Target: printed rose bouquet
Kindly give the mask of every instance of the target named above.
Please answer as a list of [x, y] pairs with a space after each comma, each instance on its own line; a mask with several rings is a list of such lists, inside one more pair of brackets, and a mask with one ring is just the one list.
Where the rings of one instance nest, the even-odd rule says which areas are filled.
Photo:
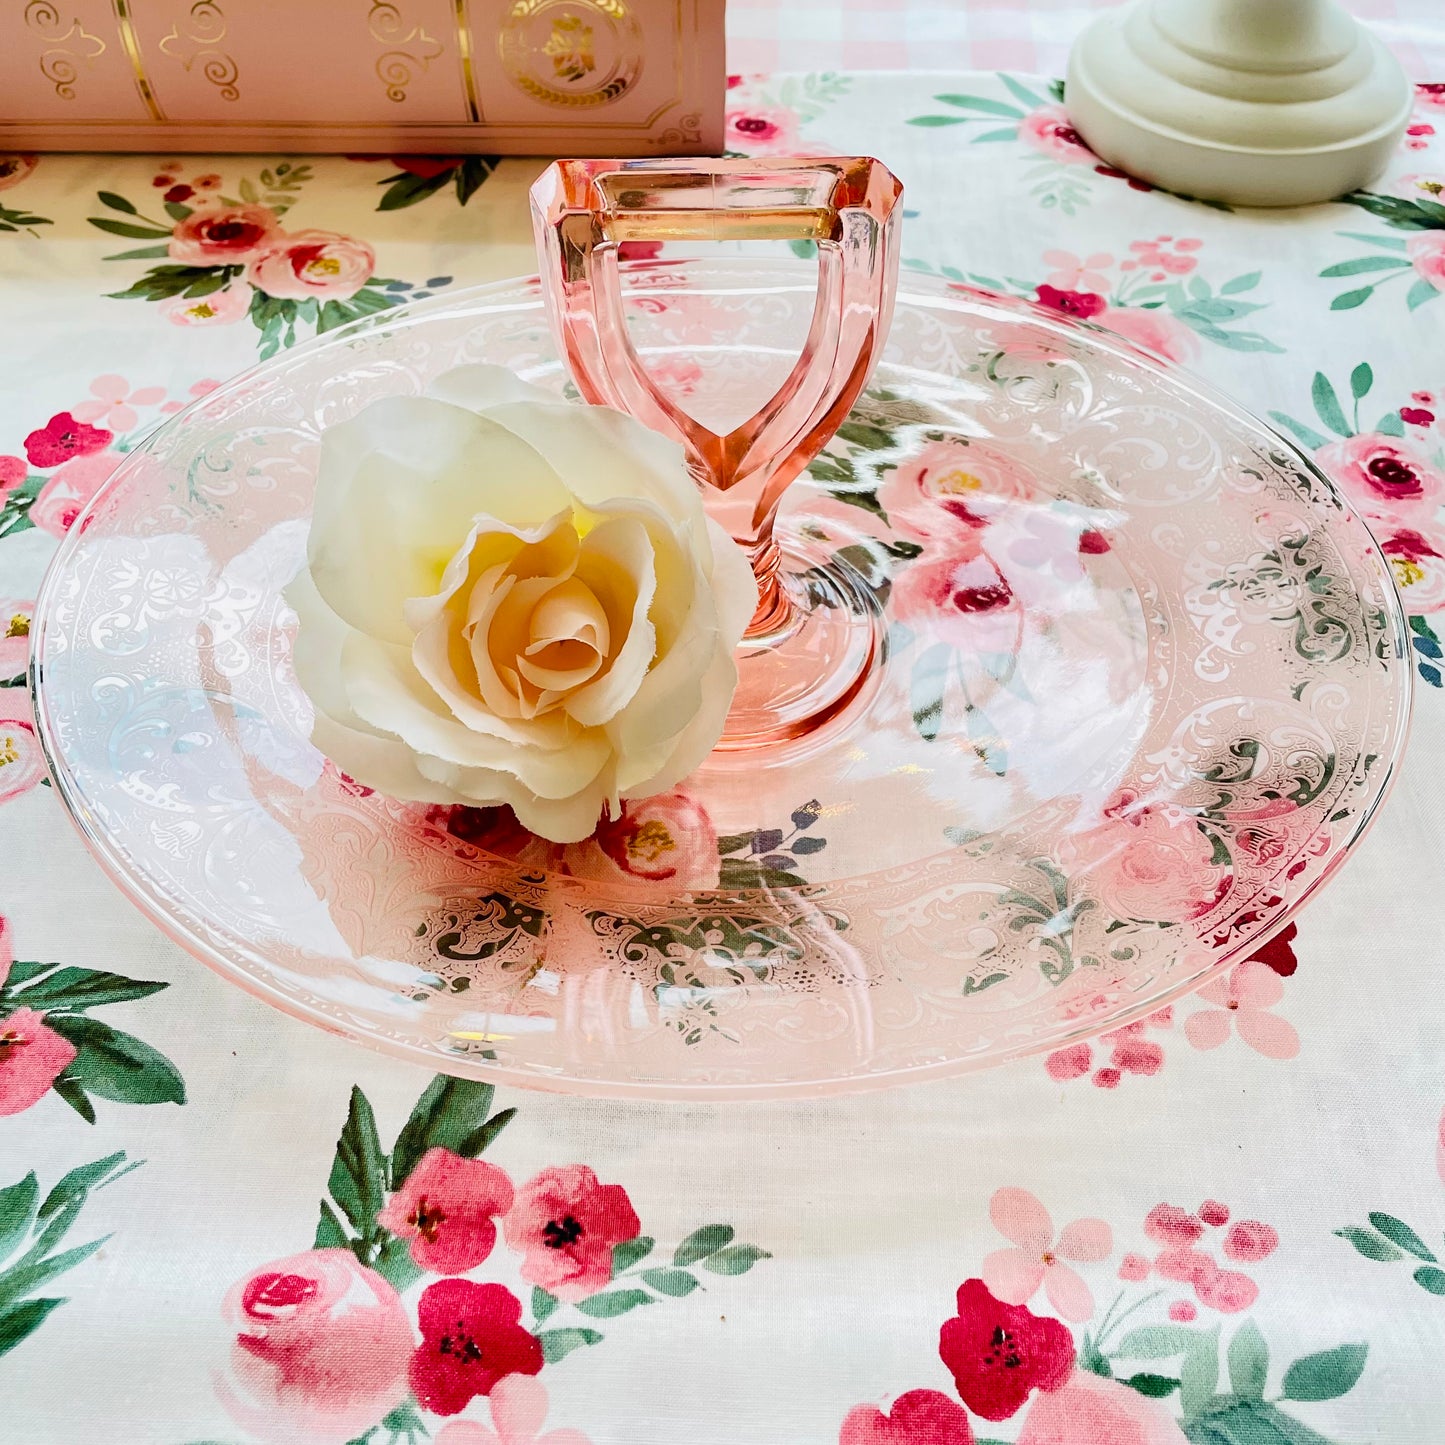
[[556, 843], [574, 842], [620, 812], [621, 800], [665, 793], [702, 762], [720, 735], [737, 679], [732, 653], [756, 605], [756, 586], [742, 551], [706, 516], [679, 446], [613, 409], [566, 403], [521, 382], [503, 367], [467, 366], [441, 376], [426, 396], [383, 399], [325, 433], [318, 475], [307, 563], [286, 593], [299, 618], [294, 658], [297, 677], [316, 708], [312, 741], [353, 779], [394, 797], [436, 804], [509, 805], [526, 828]]

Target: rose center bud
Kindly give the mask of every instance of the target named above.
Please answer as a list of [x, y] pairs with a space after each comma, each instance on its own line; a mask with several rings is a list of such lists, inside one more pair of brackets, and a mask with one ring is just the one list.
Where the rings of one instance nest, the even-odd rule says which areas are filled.
[[607, 655], [610, 642], [610, 625], [601, 605], [587, 584], [574, 577], [562, 582], [541, 598], [532, 613], [529, 626], [530, 641], [516, 661], [519, 673], [536, 686], [553, 692], [578, 687], [595, 676]]

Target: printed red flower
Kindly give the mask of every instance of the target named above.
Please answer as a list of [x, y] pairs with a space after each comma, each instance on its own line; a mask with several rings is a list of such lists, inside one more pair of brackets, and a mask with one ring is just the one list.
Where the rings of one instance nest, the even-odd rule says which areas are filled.
[[898, 1396], [887, 1416], [876, 1407], [859, 1405], [844, 1418], [837, 1445], [973, 1445], [974, 1436], [966, 1413], [948, 1397], [935, 1390], [919, 1389]]
[[46, 426], [30, 433], [24, 440], [25, 451], [31, 465], [40, 468], [55, 467], [74, 458], [102, 451], [113, 440], [113, 433], [78, 421], [67, 411], [52, 417]]
[[1051, 1053], [1046, 1057], [1045, 1068], [1050, 1077], [1059, 1082], [1071, 1081], [1086, 1074], [1092, 1065], [1092, 1052], [1088, 1043], [1080, 1043]]
[[28, 474], [28, 465], [24, 459], [11, 455], [0, 455], [0, 496], [23, 482]]
[[1138, 1253], [1127, 1253], [1122, 1260], [1118, 1272], [1118, 1277], [1126, 1281], [1137, 1282], [1146, 1279], [1150, 1271], [1150, 1263], [1148, 1259]]
[[[54, 1081], [76, 1057], [76, 1047], [44, 1023], [44, 1013], [21, 1007], [0, 1020], [0, 1117], [16, 1114], [32, 1106], [49, 1090]], [[10, 969], [7, 957], [6, 972]]]
[[2, 153], [0, 157], [0, 191], [19, 184], [37, 167], [39, 157], [31, 153]]
[[231, 207], [209, 207], [198, 209], [176, 225], [168, 246], [169, 256], [173, 261], [192, 266], [234, 265], [244, 263], [257, 253], [268, 240], [280, 233], [279, 219], [269, 207], [248, 204]]
[[223, 1304], [226, 1317], [236, 1329], [229, 1377], [218, 1386], [224, 1405], [251, 1435], [277, 1443], [304, 1440], [311, 1445], [338, 1445], [364, 1432], [405, 1395], [407, 1360], [414, 1344], [410, 1325], [396, 1290], [377, 1273], [361, 1265], [347, 1249], [310, 1250], [263, 1266], [233, 1287]]
[[190, 199], [195, 193], [190, 185], [182, 183], [173, 186], [164, 193], [163, 199], [170, 203], [180, 203]]
[[965, 1280], [957, 1295], [958, 1314], [944, 1323], [940, 1332], [939, 1355], [953, 1376], [960, 1397], [971, 1411], [992, 1422], [1013, 1416], [1034, 1389], [1052, 1392], [1064, 1384], [1073, 1367], [1076, 1352], [1069, 1330], [1058, 1320], [1036, 1316], [1024, 1306], [1008, 1306], [995, 1298], [981, 1279]]
[[36, 527], [62, 538], [114, 470], [118, 459], [113, 453], [98, 452], [88, 456], [78, 456], [67, 462], [51, 475], [40, 490], [27, 514]]
[[654, 260], [659, 258], [663, 249], [663, 243], [659, 241], [628, 241], [620, 244], [618, 248], [619, 260], [628, 261]]
[[544, 1364], [541, 1344], [520, 1325], [521, 1302], [503, 1286], [450, 1278], [427, 1287], [420, 1299], [417, 1313], [423, 1341], [412, 1356], [407, 1378], [422, 1407], [441, 1415], [456, 1415], [477, 1395], [488, 1395], [498, 1382], [510, 1374], [537, 1375]]
[[1428, 426], [1434, 422], [1435, 418], [1434, 413], [1426, 409], [1417, 407], [1401, 407], [1399, 413], [1402, 421], [1411, 425]]
[[1105, 298], [1094, 293], [1062, 290], [1046, 284], [1037, 287], [1037, 298], [1040, 303], [1049, 308], [1080, 319], [1087, 319], [1102, 313], [1108, 307]]
[[464, 157], [458, 156], [436, 156], [402, 155], [389, 157], [391, 163], [403, 171], [422, 179], [432, 179], [444, 173], [454, 170], [463, 163]]
[[[1211, 1227], [1220, 1227], [1229, 1221], [1230, 1211], [1226, 1205], [1218, 1201], [1212, 1200], [1206, 1200], [1200, 1207], [1197, 1213], [1200, 1220], [1205, 1224]], [[1294, 926], [1290, 924], [1290, 932]]]
[[1173, 1246], [1188, 1246], [1203, 1234], [1203, 1226], [1198, 1218], [1179, 1207], [1165, 1203], [1160, 1203], [1150, 1210], [1144, 1222], [1144, 1230], [1148, 1237], [1160, 1243]]
[[1196, 1319], [1198, 1314], [1197, 1307], [1189, 1300], [1176, 1300], [1169, 1305], [1168, 1312], [1169, 1318], [1174, 1321], [1184, 1323], [1190, 1322]]
[[585, 1298], [602, 1288], [611, 1279], [613, 1247], [636, 1237], [642, 1232], [640, 1222], [622, 1185], [602, 1185], [590, 1167], [575, 1165], [544, 1169], [517, 1192], [515, 1204], [503, 1222], [507, 1245], [525, 1255], [521, 1270], [522, 1278], [571, 1303]]
[[1243, 1220], [1235, 1223], [1228, 1232], [1223, 1248], [1224, 1254], [1229, 1258], [1240, 1261], [1255, 1262], [1265, 1258], [1278, 1247], [1279, 1237], [1277, 1231], [1265, 1222], [1254, 1220]]
[[496, 1240], [495, 1218], [512, 1209], [514, 1188], [504, 1171], [484, 1161], [467, 1159], [438, 1146], [427, 1151], [377, 1217], [380, 1224], [399, 1237], [412, 1239], [411, 1257], [423, 1270], [446, 1275], [462, 1273], [482, 1263], [491, 1253]]

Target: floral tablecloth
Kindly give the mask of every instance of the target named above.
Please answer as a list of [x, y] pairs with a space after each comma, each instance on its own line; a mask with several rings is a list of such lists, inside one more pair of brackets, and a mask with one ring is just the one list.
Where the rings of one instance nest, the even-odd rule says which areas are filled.
[[1445, 85], [1424, 86], [1398, 163], [1371, 191], [1304, 212], [1236, 214], [1131, 184], [1084, 149], [1046, 78], [977, 74], [742, 78], [730, 91], [730, 146], [782, 154], [800, 145], [881, 155], [908, 185], [907, 264], [1092, 319], [1215, 380], [1315, 451], [1376, 529], [1407, 601], [1419, 684], [1411, 751], [1386, 814], [1340, 879], [1266, 949], [1182, 1004], [1088, 1044], [959, 1081], [813, 1103], [665, 1106], [531, 1095], [435, 1078], [301, 1026], [224, 985], [134, 914], [88, 857], [43, 777], [23, 677], [31, 599], [56, 543], [120, 454], [157, 422], [244, 365], [354, 316], [532, 267], [523, 198], [538, 162], [259, 157], [0, 157], [0, 1179], [0, 1439], [20, 1445], [186, 1445], [257, 1440], [465, 1445], [879, 1445], [1308, 1445], [1445, 1439], [1445, 1013], [1438, 920], [1442, 817], [1445, 428]]

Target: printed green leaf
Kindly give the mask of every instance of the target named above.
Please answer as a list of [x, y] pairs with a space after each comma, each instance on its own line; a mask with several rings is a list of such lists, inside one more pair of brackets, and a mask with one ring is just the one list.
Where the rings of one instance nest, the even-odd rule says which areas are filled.
[[612, 1318], [638, 1307], [654, 1303], [651, 1297], [640, 1289], [632, 1288], [601, 1293], [577, 1302], [576, 1307], [582, 1313], [594, 1318]]
[[544, 1361], [549, 1364], [558, 1362], [578, 1348], [598, 1344], [604, 1337], [597, 1331], [586, 1328], [568, 1328], [539, 1333], [536, 1337], [542, 1347]]
[[1397, 409], [1384, 414], [1374, 428], [1378, 432], [1391, 436], [1399, 438], [1404, 436], [1404, 424]]
[[382, 1151], [371, 1105], [359, 1087], [353, 1086], [346, 1120], [339, 1138], [328, 1182], [330, 1194], [356, 1232], [364, 1239], [371, 1239], [376, 1229], [376, 1217], [383, 1205], [386, 1191], [386, 1158]]
[[111, 1183], [140, 1166], [142, 1161], [137, 1160], [126, 1164], [125, 1151], [118, 1151], [86, 1165], [78, 1166], [67, 1173], [53, 1186], [39, 1207], [38, 1217], [43, 1220], [49, 1219], [68, 1207], [79, 1208], [92, 1190]]
[[989, 98], [962, 94], [939, 94], [932, 97], [935, 101], [958, 108], [974, 110], [984, 114], [1006, 117], [1015, 120], [1022, 120], [1026, 113], [1017, 106]]
[[399, 1189], [428, 1149], [438, 1146], [460, 1154], [464, 1143], [486, 1120], [494, 1098], [494, 1087], [489, 1084], [438, 1074], [423, 1092], [398, 1136], [392, 1153], [390, 1177], [392, 1189]]
[[703, 1259], [702, 1264], [705, 1269], [721, 1275], [740, 1275], [751, 1269], [758, 1261], [772, 1257], [768, 1252], [749, 1244], [736, 1244], [723, 1249]]
[[1437, 1295], [1445, 1295], [1445, 1271], [1434, 1265], [1422, 1265], [1414, 1271], [1413, 1277], [1416, 1283], [1431, 1293]]
[[492, 1116], [464, 1139], [458, 1152], [467, 1158], [474, 1158], [484, 1152], [501, 1132], [517, 1115], [517, 1107], [510, 1107]]
[[906, 123], [912, 126], [934, 128], [964, 124], [968, 122], [969, 117], [957, 116], [926, 115], [910, 118]]
[[944, 696], [947, 678], [953, 654], [947, 643], [938, 643], [928, 648], [916, 659], [910, 681], [910, 705], [914, 726], [925, 741], [935, 741], [942, 726]]
[[673, 1265], [684, 1268], [701, 1260], [731, 1243], [735, 1236], [735, 1228], [726, 1224], [715, 1224], [701, 1227], [690, 1234], [677, 1246], [673, 1256]]
[[1276, 424], [1293, 434], [1306, 448], [1319, 449], [1328, 444], [1328, 438], [1281, 412], [1271, 411], [1267, 414]]
[[466, 158], [454, 173], [457, 198], [460, 205], [465, 206], [480, 187], [493, 173], [499, 164], [502, 157], [493, 155], [471, 155]]
[[377, 206], [378, 211], [391, 211], [408, 207], [415, 204], [445, 187], [451, 182], [454, 173], [450, 168], [428, 177], [419, 176], [404, 172], [385, 179], [377, 184], [388, 187]]
[[1037, 94], [1013, 76], [1003, 72], [998, 72], [998, 79], [1027, 109], [1031, 110], [1049, 103], [1045, 98]]
[[1222, 284], [1219, 289], [1221, 295], [1235, 295], [1254, 288], [1260, 281], [1263, 272], [1255, 271], [1235, 277]]
[[653, 1238], [646, 1236], [639, 1236], [633, 1239], [616, 1245], [613, 1250], [612, 1263], [612, 1276], [615, 1277], [638, 1263], [650, 1253], [655, 1243]]
[[1269, 1357], [1267, 1344], [1257, 1326], [1250, 1319], [1239, 1329], [1229, 1343], [1226, 1357], [1231, 1386], [1235, 1394], [1246, 1399], [1262, 1399], [1267, 1377]]
[[1432, 229], [1439, 223], [1431, 217], [1424, 204], [1407, 199], [1358, 190], [1340, 198], [1341, 202], [1357, 206], [1386, 221], [1397, 229], [1412, 230]]
[[100, 191], [97, 195], [98, 201], [103, 205], [114, 210], [133, 215], [138, 214], [137, 209], [133, 203], [116, 193], [108, 191]]
[[319, 1217], [313, 1244], [315, 1249], [350, 1247], [351, 1241], [328, 1201], [322, 1199], [319, 1206]]
[[1433, 284], [1423, 278], [1419, 278], [1413, 284], [1406, 298], [1407, 309], [1413, 311], [1441, 294]]
[[0, 1262], [6, 1260], [29, 1231], [36, 1217], [39, 1191], [37, 1176], [32, 1171], [18, 1182], [0, 1190]]
[[78, 1083], [67, 1074], [63, 1073], [51, 1084], [52, 1091], [81, 1116], [87, 1123], [94, 1124], [96, 1120], [95, 1110], [88, 1096]]
[[1007, 126], [974, 135], [971, 139], [974, 144], [990, 142], [999, 142], [1015, 140], [1018, 138], [1018, 126]]
[[1361, 362], [1351, 372], [1350, 380], [1352, 397], [1357, 400], [1363, 398], [1370, 390], [1373, 384], [1373, 373], [1369, 363]]
[[1358, 1380], [1366, 1362], [1368, 1347], [1365, 1342], [1340, 1345], [1333, 1349], [1308, 1355], [1294, 1361], [1285, 1372], [1282, 1388], [1283, 1397], [1297, 1401], [1318, 1401], [1336, 1398], [1348, 1392]]
[[532, 1291], [531, 1300], [532, 1313], [538, 1324], [542, 1323], [556, 1311], [560, 1303], [557, 1297], [539, 1287], [534, 1287]]
[[1152, 1398], [1163, 1398], [1179, 1387], [1180, 1383], [1179, 1379], [1148, 1373], [1139, 1373], [1119, 1381], [1125, 1386]]
[[89, 1016], [53, 1014], [47, 1022], [80, 1050], [64, 1074], [89, 1093], [118, 1102], [142, 1104], [170, 1103], [185, 1104], [185, 1085], [177, 1069], [162, 1053], [137, 1038]]
[[88, 218], [90, 224], [107, 233], [133, 239], [156, 240], [169, 237], [171, 232], [152, 225], [143, 225], [115, 220], [108, 217]]
[[66, 1301], [60, 1298], [45, 1298], [21, 1303], [0, 1315], [0, 1356], [14, 1348], [38, 1328], [51, 1311]]
[[1354, 1226], [1347, 1226], [1333, 1231], [1336, 1235], [1349, 1241], [1359, 1253], [1367, 1258], [1382, 1262], [1397, 1260], [1403, 1257], [1403, 1252], [1395, 1246], [1372, 1231]]
[[641, 1278], [646, 1285], [661, 1294], [671, 1297], [684, 1297], [700, 1287], [699, 1280], [687, 1270], [660, 1268], [643, 1271]]
[[[411, 1256], [410, 1240], [388, 1235], [382, 1241], [370, 1265], [399, 1291], [404, 1291], [424, 1273]], [[353, 1250], [360, 1258], [362, 1246], [358, 1241]]]
[[1215, 1394], [1219, 1376], [1219, 1327], [1215, 1326], [1211, 1331], [1196, 1334], [1182, 1361], [1180, 1371], [1180, 1405], [1184, 1416], [1197, 1415]]
[[1368, 1216], [1370, 1223], [1378, 1232], [1397, 1245], [1425, 1261], [1434, 1262], [1437, 1258], [1417, 1233], [1402, 1221], [1392, 1215], [1379, 1211], [1371, 1211]]
[[1373, 286], [1367, 286], [1338, 295], [1332, 300], [1330, 310], [1335, 311], [1353, 309], [1363, 304], [1373, 293]]
[[1126, 1358], [1157, 1359], [1181, 1355], [1192, 1349], [1201, 1335], [1200, 1331], [1176, 1325], [1151, 1325], [1136, 1328], [1126, 1333], [1116, 1347], [1115, 1354]]
[[102, 1005], [142, 999], [169, 987], [165, 982], [130, 979], [117, 974], [67, 966], [51, 973], [25, 988], [16, 997], [20, 1004], [46, 1012], [78, 1011]]
[[1374, 271], [1394, 269], [1411, 265], [1407, 258], [1394, 255], [1374, 255], [1354, 259], [1334, 264], [1322, 270], [1318, 275], [1323, 279], [1341, 278]]
[[168, 245], [159, 244], [125, 251], [106, 256], [104, 260], [109, 261], [148, 260], [165, 258], [169, 253]]
[[1316, 413], [1325, 426], [1344, 438], [1352, 435], [1331, 383], [1323, 372], [1316, 371], [1313, 379], [1311, 393]]
[[0, 1275], [0, 1314], [17, 1301], [41, 1288], [52, 1279], [82, 1262], [102, 1246], [109, 1235], [97, 1239], [50, 1257], [14, 1267]]
[[1272, 1402], [1225, 1398], [1200, 1414], [1180, 1421], [1180, 1427], [1191, 1445], [1335, 1445], [1322, 1435], [1283, 1412]]

